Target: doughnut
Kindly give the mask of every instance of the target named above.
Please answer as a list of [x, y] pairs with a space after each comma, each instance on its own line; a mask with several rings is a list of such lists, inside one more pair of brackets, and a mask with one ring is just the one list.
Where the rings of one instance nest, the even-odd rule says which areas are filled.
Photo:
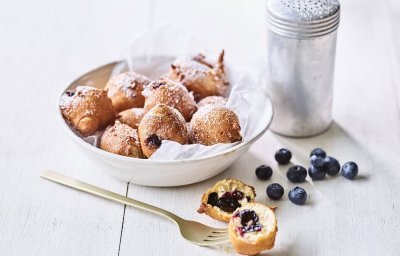
[[103, 134], [100, 139], [100, 148], [104, 150], [116, 154], [136, 158], [142, 158], [142, 152], [139, 141], [138, 137], [137, 130], [125, 124], [116, 121], [114, 125], [108, 127]]
[[122, 123], [126, 124], [135, 129], [137, 129], [142, 118], [144, 113], [144, 109], [142, 108], [133, 108], [122, 111], [118, 115], [118, 121], [120, 121]]
[[158, 104], [164, 104], [176, 109], [182, 114], [186, 121], [190, 120], [193, 114], [197, 109], [196, 102], [195, 102], [192, 94], [179, 82], [168, 79], [161, 79], [163, 80], [156, 81], [149, 84], [144, 91], [145, 99], [144, 111], [147, 112], [151, 109]]
[[59, 106], [62, 114], [67, 121], [84, 137], [92, 135], [98, 130], [102, 130], [115, 119], [116, 113], [110, 100], [107, 96], [107, 91], [88, 86], [79, 86], [74, 90], [68, 90], [61, 96]]
[[186, 126], [185, 120], [180, 112], [175, 109], [164, 104], [159, 104], [154, 107], [144, 115], [139, 125], [138, 131], [139, 133], [139, 137], [143, 153], [148, 159], [161, 145], [163, 140], [169, 140], [177, 142], [181, 144], [188, 144], [189, 140], [189, 135]]
[[132, 71], [128, 71], [112, 77], [108, 82], [105, 87], [106, 90], [108, 90], [107, 95], [112, 101], [114, 108], [119, 112], [133, 107], [139, 108], [143, 107], [144, 103], [144, 98], [142, 94], [143, 87], [151, 81], [143, 75], [136, 73]]
[[204, 213], [214, 219], [224, 221], [229, 221], [231, 218], [233, 213], [236, 209], [254, 201], [256, 194], [254, 188], [236, 179], [225, 179], [218, 182], [212, 187], [207, 190], [203, 195], [201, 199], [201, 204], [198, 210], [198, 213]]
[[202, 107], [194, 114], [192, 119], [190, 123], [191, 129], [191, 137], [194, 143], [202, 144], [207, 146], [212, 145], [219, 143], [231, 143], [243, 140], [240, 134], [241, 129], [237, 115], [231, 110], [226, 107], [217, 105], [207, 105]]
[[182, 58], [175, 60], [170, 69], [168, 76], [170, 78], [181, 82], [188, 90], [193, 92], [195, 99], [198, 101], [208, 96], [222, 96], [229, 84], [225, 78], [224, 61], [224, 51], [222, 51], [216, 63], [214, 64], [207, 62], [204, 55], [200, 54], [190, 59], [186, 58]]
[[250, 255], [255, 255], [265, 250], [268, 250], [273, 248], [275, 241], [276, 234], [278, 230], [276, 217], [274, 213], [275, 209], [266, 206], [258, 203], [249, 203], [237, 209], [233, 214], [228, 226], [229, 237], [234, 248], [239, 254]]

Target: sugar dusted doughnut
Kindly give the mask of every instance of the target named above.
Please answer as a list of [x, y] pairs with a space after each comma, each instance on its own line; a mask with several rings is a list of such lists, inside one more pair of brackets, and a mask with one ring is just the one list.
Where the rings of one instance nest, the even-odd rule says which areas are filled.
[[105, 131], [101, 137], [100, 142], [100, 148], [104, 150], [116, 154], [136, 158], [142, 158], [142, 153], [138, 137], [137, 130], [125, 124], [123, 124], [118, 121], [116, 121], [114, 125], [108, 127]]
[[137, 129], [142, 118], [144, 113], [144, 109], [142, 108], [132, 108], [123, 111], [119, 113], [118, 121], [119, 121], [122, 123], [126, 124], [135, 129]]
[[193, 114], [197, 109], [196, 102], [195, 102], [192, 94], [179, 82], [168, 79], [161, 79], [163, 80], [153, 82], [149, 84], [146, 88], [144, 92], [145, 98], [145, 104], [144, 109], [146, 113], [148, 111], [158, 104], [164, 104], [174, 108], [178, 110], [182, 114], [186, 121], [190, 120]]
[[219, 143], [231, 143], [243, 140], [240, 134], [241, 129], [237, 115], [231, 110], [226, 107], [222, 106], [214, 105], [207, 105], [202, 107], [194, 114], [192, 119], [190, 123], [191, 125], [191, 136], [193, 143], [197, 143], [209, 146]]
[[197, 107], [200, 108], [206, 105], [218, 105], [225, 106], [227, 101], [226, 98], [225, 98], [221, 96], [209, 96], [204, 98], [197, 103]]
[[149, 158], [161, 145], [163, 140], [169, 140], [177, 142], [181, 144], [188, 144], [189, 140], [189, 137], [185, 121], [181, 113], [175, 109], [164, 104], [157, 105], [144, 115], [139, 125], [139, 136], [142, 149], [145, 156]]
[[206, 97], [215, 95], [222, 96], [229, 83], [225, 80], [224, 60], [224, 51], [222, 51], [216, 63], [212, 64], [207, 61], [204, 55], [200, 54], [191, 59], [177, 59], [171, 66], [169, 77], [179, 81], [188, 88], [188, 90], [193, 92], [196, 100], [200, 100]]
[[201, 199], [201, 204], [198, 210], [199, 213], [204, 213], [212, 218], [223, 221], [229, 221], [231, 218], [233, 213], [236, 209], [254, 201], [256, 194], [254, 188], [244, 183], [239, 180], [233, 179], [225, 179], [218, 182], [212, 187], [207, 190], [203, 195]]
[[143, 107], [144, 103], [144, 98], [142, 94], [143, 87], [151, 81], [145, 76], [132, 71], [128, 71], [117, 75], [112, 77], [108, 82], [105, 87], [105, 89], [108, 90], [107, 96], [112, 99], [112, 103], [118, 112], [131, 108], [138, 107], [138, 108]]
[[61, 97], [59, 106], [62, 114], [81, 135], [85, 137], [93, 134], [98, 130], [104, 129], [105, 127], [115, 119], [116, 115], [110, 99], [107, 96], [107, 92], [103, 90], [88, 86], [79, 86], [74, 90], [66, 91]]
[[255, 255], [265, 250], [268, 250], [273, 248], [277, 231], [277, 222], [274, 211], [275, 210], [259, 203], [249, 203], [238, 209], [234, 212], [228, 227], [230, 239], [234, 248], [238, 253], [246, 255]]

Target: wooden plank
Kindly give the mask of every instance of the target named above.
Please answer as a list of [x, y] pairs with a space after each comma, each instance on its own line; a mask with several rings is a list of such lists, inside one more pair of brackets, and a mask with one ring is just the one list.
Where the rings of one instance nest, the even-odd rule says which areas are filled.
[[[400, 245], [397, 239], [400, 221], [398, 217], [400, 201], [396, 193], [400, 174], [397, 170], [400, 138], [400, 123], [396, 97], [394, 93], [396, 67], [391, 65], [393, 42], [392, 34], [381, 28], [389, 25], [387, 19], [381, 19], [386, 13], [384, 7], [373, 1], [342, 2], [342, 19], [339, 34], [335, 83], [334, 124], [326, 133], [316, 137], [304, 139], [291, 139], [268, 133], [256, 143], [252, 150], [221, 175], [198, 184], [175, 188], [152, 188], [130, 185], [129, 196], [163, 207], [186, 218], [217, 226], [224, 225], [196, 213], [201, 194], [216, 181], [226, 177], [239, 178], [256, 187], [259, 202], [278, 206], [277, 214], [279, 229], [276, 246], [270, 254], [277, 255], [399, 255]], [[221, 8], [218, 3], [208, 1], [190, 2], [192, 12], [180, 13], [174, 6], [188, 7], [181, 1], [169, 2], [169, 10], [163, 18], [175, 24], [183, 24], [205, 39], [211, 46], [231, 48], [236, 60], [241, 58], [246, 44], [253, 45], [251, 55], [256, 55], [263, 50], [257, 40], [263, 32], [260, 24], [262, 12], [256, 12], [260, 5], [234, 2]], [[283, 201], [272, 202], [265, 196], [265, 187], [272, 182], [280, 182], [287, 191], [295, 186], [287, 181], [285, 175], [287, 167], [278, 167], [273, 160], [274, 151], [281, 147], [290, 148], [294, 153], [293, 162], [307, 166], [309, 152], [315, 146], [321, 146], [343, 163], [352, 160], [356, 161], [360, 168], [359, 178], [352, 182], [338, 176], [319, 182], [309, 181], [300, 185], [309, 192], [308, 205], [301, 207], [289, 203], [286, 192]], [[174, 226], [166, 220], [129, 208], [126, 213], [120, 255], [140, 254], [165, 255], [183, 254], [200, 255], [232, 254], [231, 248], [214, 249], [197, 247], [183, 240]], [[271, 165], [275, 172], [270, 182], [257, 181], [254, 174], [255, 167], [264, 163]], [[159, 8], [164, 14], [167, 6], [160, 4]], [[221, 15], [221, 19], [216, 18], [217, 13]]]
[[92, 68], [120, 57], [121, 49], [131, 36], [141, 30], [146, 23], [143, 19], [147, 11], [147, 5], [130, 1], [119, 4], [108, 2], [86, 1], [41, 1], [37, 2], [21, 1], [2, 1], [0, 5], [0, 67], [1, 71], [0, 84], [2, 91], [0, 95], [0, 113], [1, 117], [0, 140], [0, 255], [118, 255], [124, 206], [62, 187], [39, 178], [39, 174], [46, 169], [52, 169], [122, 194], [126, 192], [127, 184], [114, 179], [104, 172], [109, 168], [100, 166], [87, 158], [65, 135], [56, 118], [57, 100], [61, 91], [75, 77]]

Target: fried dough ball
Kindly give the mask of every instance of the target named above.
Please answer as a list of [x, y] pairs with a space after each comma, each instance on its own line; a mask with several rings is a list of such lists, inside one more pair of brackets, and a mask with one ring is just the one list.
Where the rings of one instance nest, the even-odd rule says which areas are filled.
[[144, 115], [139, 125], [139, 136], [142, 150], [144, 154], [148, 159], [161, 145], [163, 140], [169, 140], [177, 142], [181, 144], [188, 144], [189, 140], [189, 137], [185, 121], [181, 113], [175, 109], [164, 104], [157, 105]]
[[219, 96], [209, 96], [204, 98], [197, 103], [197, 107], [200, 108], [206, 105], [211, 105], [215, 104], [218, 105], [225, 106], [227, 101], [226, 98]]
[[207, 190], [203, 195], [201, 199], [201, 204], [198, 210], [198, 213], [204, 213], [214, 219], [224, 221], [229, 221], [231, 218], [233, 213], [236, 209], [254, 201], [256, 195], [254, 187], [248, 185], [239, 180], [235, 179], [226, 179], [219, 181], [212, 187]]
[[116, 113], [110, 100], [107, 96], [107, 91], [88, 86], [79, 86], [74, 90], [67, 90], [61, 97], [59, 106], [62, 114], [83, 137], [86, 137], [94, 134], [98, 130], [103, 129], [116, 118]]
[[180, 81], [188, 90], [193, 92], [195, 99], [198, 101], [208, 96], [222, 96], [229, 83], [225, 79], [225, 73], [223, 60], [224, 56], [224, 51], [222, 51], [218, 58], [217, 63], [213, 64], [207, 62], [204, 55], [200, 54], [191, 59], [177, 59], [172, 65], [168, 76], [172, 79]]
[[193, 116], [191, 123], [191, 138], [193, 141], [193, 143], [197, 143], [209, 146], [219, 143], [231, 143], [242, 140], [240, 133], [241, 130], [238, 117], [234, 112], [226, 107], [222, 106], [214, 105], [207, 105], [200, 108]]
[[138, 137], [137, 130], [125, 124], [120, 123], [119, 121], [116, 121], [114, 125], [107, 128], [101, 137], [100, 142], [100, 148], [104, 150], [116, 154], [136, 158], [142, 158], [142, 152], [139, 141]]
[[145, 98], [145, 105], [144, 107], [145, 113], [151, 109], [158, 104], [164, 104], [176, 109], [182, 114], [186, 121], [190, 121], [193, 114], [197, 109], [196, 103], [194, 100], [193, 96], [180, 82], [167, 79], [161, 79], [163, 80], [153, 82], [149, 84], [146, 88], [144, 92]]
[[228, 227], [230, 239], [234, 248], [239, 254], [248, 255], [256, 255], [265, 250], [269, 250], [274, 247], [276, 234], [278, 230], [276, 217], [274, 212], [276, 208], [271, 208], [258, 203], [249, 203], [236, 210], [233, 214]]
[[107, 96], [112, 99], [112, 103], [117, 111], [119, 112], [127, 109], [136, 107], [139, 108], [144, 106], [144, 97], [142, 94], [143, 87], [151, 81], [145, 76], [132, 71], [128, 71], [112, 77], [108, 82], [105, 87], [108, 91]]
[[132, 108], [123, 111], [119, 113], [118, 121], [119, 121], [122, 123], [126, 124], [135, 129], [137, 129], [142, 118], [144, 113], [144, 109], [142, 108]]

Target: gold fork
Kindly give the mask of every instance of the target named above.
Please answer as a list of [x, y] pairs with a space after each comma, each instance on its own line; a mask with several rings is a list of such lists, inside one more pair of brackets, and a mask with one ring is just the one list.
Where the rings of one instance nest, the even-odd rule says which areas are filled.
[[179, 228], [181, 235], [188, 241], [201, 246], [211, 246], [225, 243], [229, 241], [228, 233], [227, 229], [213, 228], [194, 221], [185, 220], [174, 214], [163, 209], [115, 193], [92, 185], [66, 176], [53, 171], [46, 171], [40, 176], [43, 178], [69, 187], [94, 195], [107, 199], [131, 206], [165, 217], [175, 223]]

